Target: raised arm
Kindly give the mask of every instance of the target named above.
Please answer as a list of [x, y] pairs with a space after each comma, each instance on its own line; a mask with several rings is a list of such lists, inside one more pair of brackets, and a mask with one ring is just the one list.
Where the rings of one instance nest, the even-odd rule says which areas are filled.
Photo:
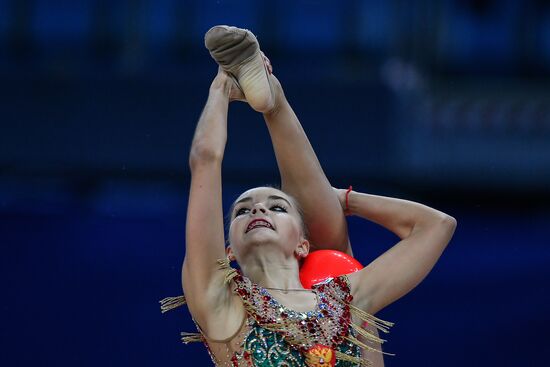
[[224, 285], [223, 280], [224, 274], [218, 267], [217, 260], [225, 258], [224, 231], [221, 186], [221, 167], [227, 136], [227, 117], [229, 98], [231, 87], [230, 80], [224, 72], [219, 72], [210, 87], [208, 99], [197, 125], [191, 148], [189, 159], [191, 174], [191, 181], [186, 226], [186, 252], [182, 270], [182, 283], [191, 313], [203, 328], [208, 328], [206, 316], [212, 314], [212, 310], [221, 306], [229, 299], [230, 291]]
[[[395, 245], [359, 272], [349, 275], [356, 306], [372, 314], [377, 312], [409, 292], [425, 278], [437, 261], [450, 240], [456, 227], [456, 219], [442, 212], [421, 204], [410, 201], [387, 197], [358, 193], [353, 191], [349, 194], [348, 209], [352, 215], [357, 215], [376, 223], [388, 229], [397, 235], [402, 240]], [[345, 198], [345, 190], [337, 190], [341, 203]]]

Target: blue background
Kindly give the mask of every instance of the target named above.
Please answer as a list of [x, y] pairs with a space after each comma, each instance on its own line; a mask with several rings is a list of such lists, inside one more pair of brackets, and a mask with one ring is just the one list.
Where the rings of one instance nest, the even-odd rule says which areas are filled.
[[[255, 31], [334, 186], [417, 201], [447, 212], [459, 220], [455, 237], [430, 274], [415, 290], [377, 314], [381, 318], [396, 322], [383, 349], [398, 356], [386, 358], [386, 366], [549, 366], [550, 192], [550, 5], [545, 1], [494, 0], [444, 1], [214, 1], [0, 0], [0, 262], [2, 289], [0, 341], [2, 366], [211, 365], [203, 345], [180, 345], [178, 332], [195, 330], [185, 309], [160, 315], [158, 299], [181, 293], [180, 270], [185, 248], [184, 233], [189, 173], [187, 158], [192, 135], [217, 67], [203, 47], [203, 33], [214, 24], [234, 24]], [[224, 164], [224, 207], [249, 187], [280, 181], [264, 119], [242, 103], [230, 105], [229, 137]], [[398, 241], [392, 233], [364, 220], [350, 218], [350, 231], [357, 259], [367, 264]]]

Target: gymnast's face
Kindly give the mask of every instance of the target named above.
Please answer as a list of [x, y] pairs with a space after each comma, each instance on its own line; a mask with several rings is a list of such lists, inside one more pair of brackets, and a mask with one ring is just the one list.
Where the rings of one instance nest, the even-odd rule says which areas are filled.
[[229, 232], [230, 247], [237, 261], [243, 260], [260, 248], [270, 251], [274, 249], [289, 257], [299, 257], [299, 252], [306, 256], [310, 244], [305, 240], [302, 219], [294, 200], [283, 192], [274, 188], [266, 187], [259, 187], [247, 191], [240, 195], [233, 206], [231, 214], [231, 222]]

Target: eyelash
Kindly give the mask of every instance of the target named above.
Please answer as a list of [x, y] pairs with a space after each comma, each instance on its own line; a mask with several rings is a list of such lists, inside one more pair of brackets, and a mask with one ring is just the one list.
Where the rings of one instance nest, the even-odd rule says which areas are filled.
[[[275, 211], [282, 212], [286, 213], [287, 211], [287, 210], [284, 206], [280, 205], [273, 205], [270, 209], [270, 210]], [[278, 210], [273, 210], [274, 208], [278, 208]]]
[[[273, 211], [287, 213], [287, 209], [284, 206], [280, 205], [277, 204], [270, 207], [270, 210]], [[239, 209], [238, 209], [235, 214], [235, 217], [245, 214], [251, 209], [244, 207]]]
[[235, 214], [235, 216], [239, 216], [246, 213], [244, 212], [250, 209], [245, 208], [241, 208], [237, 210]]

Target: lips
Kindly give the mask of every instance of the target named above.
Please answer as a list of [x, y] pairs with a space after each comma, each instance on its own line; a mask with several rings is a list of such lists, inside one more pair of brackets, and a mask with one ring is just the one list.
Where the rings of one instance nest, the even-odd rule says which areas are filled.
[[247, 233], [253, 229], [260, 227], [263, 227], [268, 228], [273, 230], [274, 229], [272, 225], [267, 221], [263, 219], [256, 219], [252, 221], [251, 221], [246, 229], [245, 233]]

